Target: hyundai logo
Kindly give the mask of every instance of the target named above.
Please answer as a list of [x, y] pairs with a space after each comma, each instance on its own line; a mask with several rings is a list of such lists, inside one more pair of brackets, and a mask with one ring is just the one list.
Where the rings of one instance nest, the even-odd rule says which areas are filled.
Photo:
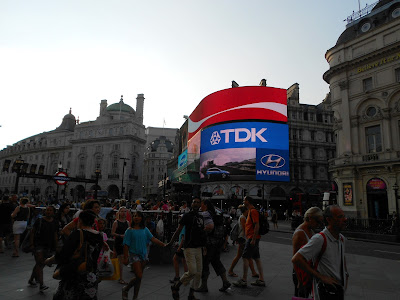
[[273, 168], [274, 169], [283, 167], [285, 164], [285, 159], [282, 157], [278, 155], [274, 154], [270, 154], [263, 156], [260, 161], [263, 165], [269, 168]]

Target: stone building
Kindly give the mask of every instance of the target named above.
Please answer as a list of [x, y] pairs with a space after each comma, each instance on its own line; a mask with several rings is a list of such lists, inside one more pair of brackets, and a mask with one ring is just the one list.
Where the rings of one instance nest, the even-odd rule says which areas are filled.
[[[136, 111], [122, 99], [117, 103], [108, 105], [106, 100], [101, 100], [99, 115], [96, 120], [79, 123], [71, 113], [65, 115], [60, 126], [54, 130], [42, 133], [29, 137], [3, 149], [0, 153], [0, 160], [2, 167], [0, 174], [0, 192], [5, 193], [13, 192], [17, 174], [11, 172], [12, 165], [20, 155], [29, 170], [33, 166], [37, 166], [36, 171], [41, 167], [43, 174], [52, 175], [61, 168], [68, 173], [69, 177], [82, 178], [94, 178], [96, 169], [101, 171], [97, 188], [106, 192], [110, 198], [120, 198], [133, 199], [141, 196], [142, 190], [142, 175], [144, 148], [146, 143], [143, 119], [144, 97], [142, 93], [137, 95]], [[30, 195], [34, 190], [37, 198], [45, 200], [54, 197], [63, 198], [58, 191], [56, 184], [52, 181], [29, 178], [20, 178], [18, 193]], [[65, 197], [82, 200], [96, 188], [93, 184], [84, 184], [77, 182], [69, 182], [66, 189]]]
[[337, 141], [336, 157], [331, 161], [330, 170], [338, 188], [338, 203], [343, 206], [347, 215], [364, 218], [386, 218], [398, 209], [397, 192], [400, 176], [400, 139], [399, 135], [400, 115], [400, 1], [382, 1], [365, 8], [362, 12], [349, 16], [346, 28], [337, 41], [336, 45], [326, 52], [326, 59], [329, 64], [329, 69], [324, 75], [324, 80], [330, 85], [331, 105], [334, 112], [334, 130]]
[[143, 195], [148, 199], [155, 199], [161, 196], [159, 190], [159, 183], [163, 181], [164, 177], [168, 177], [167, 170], [167, 161], [177, 154], [176, 144], [177, 144], [178, 128], [166, 128], [146, 127], [146, 148], [144, 156], [143, 171]]

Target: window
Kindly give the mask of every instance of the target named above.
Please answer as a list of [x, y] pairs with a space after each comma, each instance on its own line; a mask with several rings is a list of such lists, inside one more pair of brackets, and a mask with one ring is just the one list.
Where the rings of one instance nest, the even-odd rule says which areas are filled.
[[313, 121], [314, 119], [314, 114], [312, 113], [310, 113], [309, 117], [310, 121]]
[[316, 140], [315, 139], [315, 131], [312, 131], [310, 132], [311, 140], [312, 141]]
[[400, 82], [400, 68], [396, 68], [398, 69], [395, 69], [395, 78], [396, 82]]
[[366, 115], [369, 117], [374, 117], [377, 113], [377, 109], [374, 107], [369, 107], [366, 111]]
[[119, 157], [116, 155], [114, 155], [112, 159], [112, 169], [118, 169], [118, 167]]
[[292, 114], [291, 115], [293, 120], [297, 119], [296, 118], [296, 112], [292, 112]]
[[368, 91], [372, 90], [372, 77], [368, 78], [367, 78], [363, 80], [363, 90], [364, 92], [368, 92]]
[[302, 140], [302, 131], [300, 130], [298, 130], [298, 136], [299, 140]]
[[113, 144], [113, 150], [117, 151], [118, 150], [120, 149], [120, 145], [118, 144]]
[[380, 125], [376, 125], [376, 126], [367, 127], [366, 130], [366, 135], [367, 149], [368, 153], [382, 152], [382, 148], [381, 135], [380, 129]]

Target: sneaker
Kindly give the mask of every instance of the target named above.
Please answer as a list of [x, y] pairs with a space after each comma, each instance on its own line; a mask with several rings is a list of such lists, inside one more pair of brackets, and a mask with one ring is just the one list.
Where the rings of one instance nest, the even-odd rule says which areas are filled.
[[50, 287], [43, 285], [41, 285], [40, 288], [40, 292], [42, 292], [48, 289]]
[[37, 283], [35, 281], [31, 280], [29, 280], [28, 283], [30, 287], [37, 287]]
[[242, 280], [244, 279], [239, 279], [238, 281], [234, 282], [233, 283], [234, 286], [243, 288], [247, 287], [247, 281]]
[[264, 287], [266, 286], [264, 281], [257, 279], [257, 280], [251, 283], [251, 285], [255, 286], [259, 286]]
[[224, 282], [222, 288], [219, 289], [219, 291], [224, 292], [231, 286], [231, 283], [229, 281], [225, 281], [227, 282]]

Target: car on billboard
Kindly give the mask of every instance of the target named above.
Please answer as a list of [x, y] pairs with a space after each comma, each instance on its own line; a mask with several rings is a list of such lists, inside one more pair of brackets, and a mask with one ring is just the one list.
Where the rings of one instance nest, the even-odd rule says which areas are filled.
[[221, 177], [223, 179], [228, 178], [230, 176], [230, 172], [223, 170], [220, 169], [216, 167], [212, 167], [212, 168], [207, 169], [206, 174], [207, 178], [210, 179], [213, 177]]

